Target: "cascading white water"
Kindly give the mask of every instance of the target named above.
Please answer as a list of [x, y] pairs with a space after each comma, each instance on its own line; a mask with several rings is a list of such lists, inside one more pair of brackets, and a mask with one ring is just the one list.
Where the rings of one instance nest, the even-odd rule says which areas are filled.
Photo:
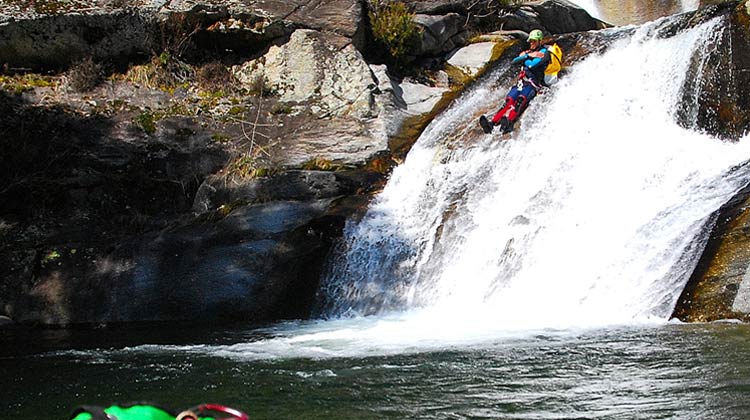
[[722, 23], [719, 19], [665, 40], [653, 37], [661, 21], [643, 27], [599, 56], [588, 57], [547, 94], [535, 100], [524, 116], [516, 137], [509, 141], [485, 138], [474, 144], [463, 144], [467, 132], [475, 129], [476, 108], [487, 108], [487, 97], [499, 104], [503, 92], [489, 88], [493, 81], [479, 87], [430, 125], [362, 220], [348, 227], [344, 252], [325, 283], [330, 316], [373, 314], [418, 308], [455, 317], [479, 311], [496, 325], [540, 327], [624, 323], [647, 319], [666, 320], [704, 245], [704, 228], [710, 215], [748, 181], [747, 170], [729, 172], [750, 155], [748, 141], [730, 144], [678, 126], [675, 113], [694, 50], [708, 45]]
[[712, 44], [723, 23], [718, 19], [665, 40], [653, 37], [661, 22], [650, 23], [617, 42], [605, 52], [575, 65], [561, 82], [530, 105], [512, 139], [480, 135], [476, 122], [480, 112], [491, 113], [502, 100], [508, 86], [495, 86], [493, 79], [476, 86], [430, 124], [361, 221], [349, 223], [340, 253], [323, 284], [323, 320], [307, 323], [280, 324], [268, 331], [272, 338], [224, 347], [211, 347], [211, 354], [234, 358], [341, 357], [404, 353], [491, 342], [530, 334], [575, 331], [581, 328], [666, 322], [703, 248], [711, 215], [750, 180], [750, 165], [742, 165], [750, 156], [750, 138], [732, 144], [679, 126], [675, 117], [692, 55]]

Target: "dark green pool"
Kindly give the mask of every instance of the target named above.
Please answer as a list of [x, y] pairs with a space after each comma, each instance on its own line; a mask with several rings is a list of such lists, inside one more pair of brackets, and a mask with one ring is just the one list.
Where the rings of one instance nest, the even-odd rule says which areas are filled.
[[[219, 402], [245, 410], [255, 419], [488, 419], [735, 419], [750, 418], [750, 329], [747, 325], [721, 324], [713, 325], [668, 325], [581, 331], [543, 331], [471, 344], [432, 345], [423, 353], [416, 347], [386, 350], [383, 354], [315, 359], [300, 357], [293, 343], [286, 350], [272, 337], [277, 334], [295, 336], [294, 325], [283, 326], [280, 332], [239, 328], [209, 329], [150, 327], [91, 331], [1, 332], [0, 370], [5, 380], [0, 390], [0, 401], [7, 417], [19, 420], [64, 419], [75, 405], [147, 400], [181, 409], [202, 402]], [[261, 352], [244, 350], [249, 342], [268, 349], [267, 360]]]

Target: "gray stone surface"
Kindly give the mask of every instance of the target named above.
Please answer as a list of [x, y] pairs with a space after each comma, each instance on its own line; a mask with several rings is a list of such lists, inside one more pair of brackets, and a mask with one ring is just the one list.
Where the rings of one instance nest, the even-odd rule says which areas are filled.
[[460, 49], [448, 59], [447, 63], [461, 70], [472, 77], [476, 76], [489, 65], [496, 44], [493, 42], [482, 42], [469, 45]]
[[314, 113], [321, 117], [330, 117], [351, 116], [357, 118], [364, 118], [372, 116], [372, 91], [376, 84], [369, 68], [359, 52], [351, 44], [339, 50], [329, 37], [317, 31], [299, 29], [292, 34], [289, 41], [279, 46], [272, 46], [264, 56], [235, 67], [233, 71], [239, 81], [250, 89], [254, 87], [262, 80], [265, 86], [276, 94], [281, 102], [315, 102]]
[[456, 13], [449, 13], [444, 15], [427, 15], [417, 14], [414, 19], [415, 22], [423, 27], [423, 32], [420, 46], [415, 54], [419, 55], [434, 56], [451, 51], [463, 45], [468, 37], [464, 27], [465, 18]]

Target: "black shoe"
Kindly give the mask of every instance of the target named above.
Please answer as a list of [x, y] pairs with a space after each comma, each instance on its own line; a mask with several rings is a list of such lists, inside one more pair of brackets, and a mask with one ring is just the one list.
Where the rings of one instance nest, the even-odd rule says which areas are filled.
[[507, 117], [502, 117], [499, 122], [498, 124], [501, 128], [503, 133], [507, 133], [511, 131], [512, 131], [512, 124], [508, 119]]
[[479, 123], [482, 128], [484, 132], [488, 134], [492, 132], [494, 125], [491, 121], [490, 121], [483, 115], [479, 118]]

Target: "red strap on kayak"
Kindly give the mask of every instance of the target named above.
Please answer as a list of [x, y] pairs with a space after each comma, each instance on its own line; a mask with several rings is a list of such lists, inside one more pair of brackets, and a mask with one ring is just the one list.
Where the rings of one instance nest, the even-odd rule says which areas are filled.
[[228, 419], [231, 420], [249, 420], [249, 416], [241, 411], [225, 406], [218, 404], [202, 404], [197, 407], [195, 411], [200, 413], [204, 411], [210, 411], [228, 414], [228, 415], [233, 416]]

